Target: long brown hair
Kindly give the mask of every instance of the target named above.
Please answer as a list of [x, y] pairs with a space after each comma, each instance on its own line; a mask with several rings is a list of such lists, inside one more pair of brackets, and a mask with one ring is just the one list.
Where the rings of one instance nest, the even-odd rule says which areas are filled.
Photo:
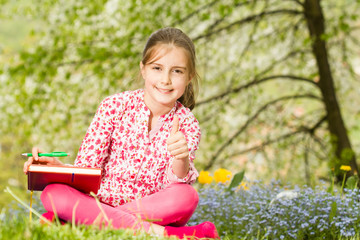
[[199, 76], [196, 70], [196, 60], [195, 47], [191, 39], [184, 33], [180, 29], [169, 27], [165, 27], [167, 28], [160, 29], [155, 32], [151, 34], [144, 48], [143, 53], [142, 64], [145, 65], [152, 59], [157, 49], [156, 47], [162, 44], [167, 44], [176, 46], [185, 49], [188, 57], [189, 74], [192, 78], [191, 82], [187, 86], [185, 90], [183, 95], [178, 99], [184, 106], [190, 109], [193, 109], [195, 105], [195, 100], [198, 90]]

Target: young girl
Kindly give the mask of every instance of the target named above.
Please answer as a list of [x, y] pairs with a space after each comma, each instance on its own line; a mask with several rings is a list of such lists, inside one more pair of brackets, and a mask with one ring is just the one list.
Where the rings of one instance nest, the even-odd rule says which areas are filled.
[[[190, 110], [195, 106], [194, 94], [198, 79], [195, 64], [195, 48], [189, 37], [177, 28], [164, 28], [153, 33], [149, 38], [144, 49], [140, 69], [145, 85], [144, 89], [124, 92], [105, 98], [100, 105], [82, 143], [75, 161], [75, 166], [84, 167], [98, 167], [103, 169], [102, 181], [97, 196], [101, 203], [101, 209], [94, 198], [66, 185], [60, 184], [50, 184], [42, 191], [41, 200], [47, 212], [43, 216], [51, 220], [55, 213], [64, 221], [75, 221], [82, 224], [110, 225], [115, 228], [131, 228], [162, 236], [176, 236], [183, 238], [194, 236], [200, 238], [219, 238], [214, 223], [207, 222], [194, 226], [185, 226], [196, 208], [198, 201], [198, 195], [191, 185], [196, 179], [198, 175], [193, 162], [200, 139], [200, 130], [198, 122]], [[32, 148], [33, 155], [24, 165], [24, 173], [33, 162], [51, 165], [63, 165], [57, 158], [38, 157], [39, 148]]]

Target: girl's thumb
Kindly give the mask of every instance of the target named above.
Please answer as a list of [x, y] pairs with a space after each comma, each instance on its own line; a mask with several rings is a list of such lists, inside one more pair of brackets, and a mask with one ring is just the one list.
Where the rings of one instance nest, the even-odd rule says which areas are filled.
[[177, 115], [175, 115], [173, 121], [173, 125], [171, 131], [170, 136], [174, 135], [177, 131], [178, 133], [179, 125], [179, 119]]

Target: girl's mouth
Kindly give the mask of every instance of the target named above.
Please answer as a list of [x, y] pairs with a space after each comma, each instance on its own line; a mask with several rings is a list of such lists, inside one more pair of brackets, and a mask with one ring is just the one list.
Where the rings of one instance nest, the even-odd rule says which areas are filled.
[[160, 93], [164, 94], [168, 94], [172, 92], [174, 90], [172, 89], [167, 89], [155, 87]]

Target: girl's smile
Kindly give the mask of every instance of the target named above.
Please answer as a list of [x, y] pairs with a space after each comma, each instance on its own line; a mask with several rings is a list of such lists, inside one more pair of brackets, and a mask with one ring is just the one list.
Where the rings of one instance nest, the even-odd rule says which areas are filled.
[[164, 94], [168, 94], [172, 91], [174, 90], [172, 89], [167, 89], [155, 87], [159, 92]]

